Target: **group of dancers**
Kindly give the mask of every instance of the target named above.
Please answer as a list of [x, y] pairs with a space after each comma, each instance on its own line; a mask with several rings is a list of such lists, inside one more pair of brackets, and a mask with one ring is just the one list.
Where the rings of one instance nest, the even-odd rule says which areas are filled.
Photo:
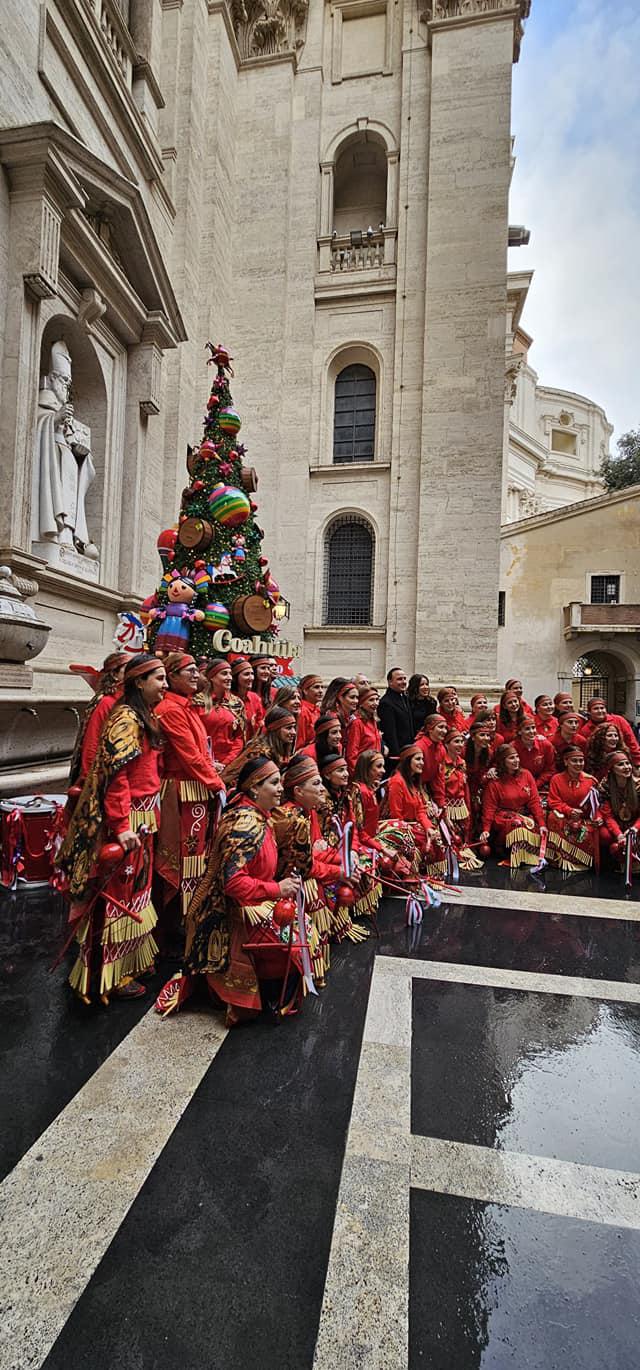
[[156, 999], [159, 1013], [174, 1011], [201, 985], [233, 1026], [271, 1006], [278, 1014], [294, 1013], [304, 992], [316, 993], [327, 981], [332, 943], [368, 937], [383, 888], [427, 901], [438, 884], [479, 869], [491, 854], [512, 868], [552, 864], [569, 873], [608, 863], [631, 879], [640, 854], [640, 746], [627, 719], [608, 713], [605, 700], [595, 698], [578, 714], [569, 693], [524, 700], [522, 682], [511, 678], [494, 708], [483, 693], [473, 694], [466, 714], [452, 686], [432, 694], [427, 677], [391, 669], [383, 695], [362, 675], [325, 682], [313, 673], [296, 682], [278, 676], [273, 657], [197, 660], [184, 651], [165, 656], [114, 654], [107, 658], [83, 719], [72, 761], [64, 840], [56, 858], [56, 881], [69, 900], [69, 938], [78, 944], [69, 984], [84, 1003], [143, 995], [159, 949], [177, 954], [180, 966]]

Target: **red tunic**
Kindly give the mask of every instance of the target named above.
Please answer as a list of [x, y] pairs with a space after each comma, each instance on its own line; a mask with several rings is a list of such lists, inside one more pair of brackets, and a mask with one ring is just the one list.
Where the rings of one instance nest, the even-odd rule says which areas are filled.
[[536, 730], [538, 735], [546, 738], [549, 742], [553, 743], [558, 729], [558, 721], [553, 714], [549, 719], [543, 719], [537, 712], [533, 715], [536, 726]]
[[261, 698], [255, 691], [249, 690], [242, 700], [244, 707], [247, 723], [246, 741], [259, 733], [261, 729], [265, 714], [265, 710]]
[[[597, 783], [594, 777], [585, 773], [581, 775], [577, 783], [572, 781], [567, 771], [553, 775], [549, 787], [548, 800], [549, 810], [556, 810], [565, 818], [570, 816], [572, 810], [580, 808], [590, 791]], [[585, 817], [590, 816], [585, 813]]]
[[537, 736], [529, 749], [520, 738], [516, 738], [514, 745], [519, 757], [522, 768], [527, 770], [533, 775], [539, 789], [546, 787], [554, 774], [556, 763], [556, 758], [553, 746], [546, 738]]
[[544, 826], [544, 816], [535, 780], [529, 772], [521, 769], [515, 775], [489, 781], [485, 787], [482, 805], [482, 823], [484, 831], [490, 831], [493, 826], [501, 827], [508, 826], [515, 813], [533, 817], [538, 826]]
[[500, 718], [497, 710], [495, 710], [498, 721], [499, 733], [496, 734], [495, 745], [501, 745], [505, 743], [513, 743], [517, 740], [518, 721], [504, 723]]
[[204, 725], [211, 742], [214, 760], [225, 766], [237, 757], [243, 749], [244, 743], [243, 733], [240, 721], [224, 701], [220, 703], [215, 703], [204, 718]]
[[425, 786], [434, 802], [440, 808], [444, 807], [445, 800], [444, 775], [444, 765], [447, 758], [444, 744], [430, 740], [425, 734], [421, 733], [416, 738], [416, 742], [421, 748], [424, 758], [424, 765], [421, 780], [422, 785]]
[[358, 713], [348, 728], [346, 746], [346, 758], [350, 774], [352, 774], [359, 756], [366, 750], [382, 753], [382, 735], [374, 719], [364, 719]]
[[427, 809], [426, 797], [422, 788], [410, 788], [400, 773], [396, 771], [391, 777], [388, 783], [388, 796], [389, 816], [394, 819], [400, 819], [406, 822], [419, 825], [425, 834], [432, 831], [434, 826], [428, 814]]
[[377, 832], [379, 820], [379, 805], [374, 791], [368, 786], [362, 782], [356, 782], [356, 787], [359, 792], [362, 804], [364, 820], [360, 830], [364, 838], [375, 839]]
[[314, 742], [315, 738], [314, 724], [320, 715], [320, 710], [318, 706], [309, 701], [303, 700], [301, 704], [298, 716], [297, 739], [297, 748], [301, 749]]
[[439, 716], [443, 718], [446, 723], [449, 730], [455, 730], [465, 734], [468, 729], [467, 720], [464, 714], [460, 708], [455, 709], [453, 714], [445, 714], [440, 707], [437, 711]]
[[[628, 750], [633, 766], [636, 767], [640, 765], [640, 745], [637, 740], [632, 727], [624, 717], [608, 713], [604, 721], [617, 727], [623, 744]], [[579, 731], [578, 738], [581, 745], [587, 746], [597, 725], [588, 720]]]
[[107, 788], [104, 801], [104, 809], [110, 828], [116, 836], [130, 828], [130, 815], [134, 800], [138, 800], [144, 797], [155, 798], [158, 794], [160, 786], [160, 772], [159, 768], [161, 753], [153, 747], [145, 734], [143, 738], [141, 754], [123, 767], [119, 771]]
[[609, 839], [615, 841], [621, 837], [626, 830], [630, 827], [640, 832], [640, 816], [633, 823], [625, 825], [625, 830], [621, 826], [619, 820], [615, 817], [611, 803], [609, 799], [605, 798], [601, 804], [600, 815], [603, 819]]
[[115, 705], [121, 699], [121, 693], [116, 694], [106, 694], [99, 700], [87, 724], [81, 748], [81, 769], [78, 783], [84, 781], [96, 756], [102, 730], [105, 722]]
[[447, 759], [444, 768], [445, 799], [447, 804], [453, 804], [463, 801], [470, 810], [470, 796], [465, 762], [461, 757], [458, 761], [454, 762]]
[[170, 691], [156, 709], [165, 740], [163, 756], [165, 777], [182, 781], [188, 779], [198, 780], [208, 788], [217, 791], [223, 788], [222, 781], [210, 758], [206, 728], [198, 709], [189, 698]]

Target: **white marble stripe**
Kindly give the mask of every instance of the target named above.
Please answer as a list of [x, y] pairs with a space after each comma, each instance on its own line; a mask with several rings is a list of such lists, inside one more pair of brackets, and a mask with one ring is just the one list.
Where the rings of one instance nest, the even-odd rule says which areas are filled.
[[[552, 975], [483, 966], [470, 966], [451, 963], [378, 955], [375, 966], [384, 979], [423, 978], [499, 988], [509, 988], [534, 992], [594, 998], [600, 1000], [613, 1000], [640, 1004], [640, 985], [623, 982], [557, 975]], [[376, 1016], [377, 1000], [369, 1006], [370, 1015]], [[387, 991], [388, 1002], [395, 1002], [394, 993]]]
[[501, 1204], [507, 1204], [566, 1217], [636, 1229], [640, 1229], [640, 1175], [554, 1159], [414, 1135], [411, 1140], [411, 1183], [413, 1187]]
[[[454, 908], [461, 905], [513, 911], [539, 912], [547, 914], [629, 921], [640, 921], [640, 903], [633, 901], [598, 899], [585, 896], [499, 889], [461, 885], [455, 887], [455, 894], [442, 902]], [[391, 895], [387, 897], [405, 905], [405, 896]]]
[[226, 1031], [213, 1015], [186, 1014], [164, 1021], [150, 1010], [35, 1143], [0, 1186], [0, 1370], [32, 1370], [42, 1364], [225, 1038]]
[[313, 1370], [406, 1370], [408, 1359], [410, 1143], [411, 980], [393, 985], [393, 1001], [387, 1001], [385, 982], [378, 969], [383, 958], [378, 958], [373, 971], [367, 1019], [342, 1172]]

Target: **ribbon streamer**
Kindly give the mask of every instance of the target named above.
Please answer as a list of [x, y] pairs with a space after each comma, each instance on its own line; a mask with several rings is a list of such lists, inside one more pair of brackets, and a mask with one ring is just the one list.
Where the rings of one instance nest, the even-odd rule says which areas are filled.
[[0, 879], [2, 884], [11, 891], [16, 891], [18, 880], [24, 869], [24, 862], [23, 858], [25, 842], [25, 832], [23, 820], [20, 810], [14, 809], [4, 819], [4, 834], [2, 867]]
[[453, 841], [453, 837], [446, 821], [441, 817], [438, 825], [444, 841], [446, 852], [447, 875], [449, 879], [455, 883], [459, 883], [459, 864]]
[[317, 991], [314, 983], [305, 922], [305, 896], [304, 889], [301, 883], [296, 897], [297, 919], [298, 936], [300, 947], [304, 982], [308, 993], [317, 996]]
[[423, 911], [422, 906], [419, 900], [414, 894], [410, 894], [407, 899], [405, 910], [405, 921], [408, 926], [414, 926], [421, 923], [423, 918]]
[[353, 856], [352, 852], [353, 832], [353, 824], [351, 820], [347, 820], [343, 826], [338, 819], [334, 817], [332, 821], [339, 838], [341, 866], [341, 874], [343, 879], [348, 880], [352, 877], [353, 871]]
[[629, 829], [625, 836], [625, 884], [626, 888], [630, 888], [632, 884], [632, 867], [634, 851], [634, 840], [635, 834], [633, 829]]
[[539, 861], [532, 869], [531, 874], [539, 874], [547, 865], [546, 856], [548, 833], [545, 827], [540, 834], [540, 846]]

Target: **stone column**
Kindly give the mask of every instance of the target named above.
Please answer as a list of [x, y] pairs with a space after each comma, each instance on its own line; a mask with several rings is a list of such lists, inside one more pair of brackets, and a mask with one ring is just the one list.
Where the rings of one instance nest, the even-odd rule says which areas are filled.
[[478, 4], [446, 0], [428, 22], [432, 56], [428, 168], [428, 201], [423, 392], [416, 639], [432, 680], [489, 687], [495, 683], [497, 668], [497, 622], [502, 462], [503, 458], [508, 217], [508, 196], [511, 162], [510, 132], [511, 68], [514, 55], [514, 32], [528, 8], [528, 0], [486, 10]]

